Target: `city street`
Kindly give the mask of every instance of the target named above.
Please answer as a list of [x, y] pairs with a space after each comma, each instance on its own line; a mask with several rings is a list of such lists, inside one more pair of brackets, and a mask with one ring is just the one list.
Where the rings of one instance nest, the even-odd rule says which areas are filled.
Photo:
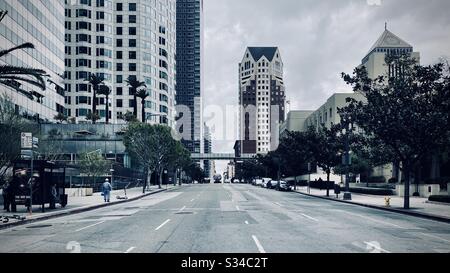
[[425, 219], [314, 198], [292, 192], [288, 193], [254, 187], [250, 185], [226, 184], [213, 184], [209, 185], [189, 185], [153, 195], [136, 201], [8, 229], [0, 231], [0, 252], [18, 253], [23, 252], [49, 252], [66, 253], [71, 252], [94, 253], [278, 253], [317, 252], [321, 253], [338, 252], [350, 253], [357, 252], [400, 253], [421, 252], [433, 253], [440, 252], [450, 253], [450, 225]]

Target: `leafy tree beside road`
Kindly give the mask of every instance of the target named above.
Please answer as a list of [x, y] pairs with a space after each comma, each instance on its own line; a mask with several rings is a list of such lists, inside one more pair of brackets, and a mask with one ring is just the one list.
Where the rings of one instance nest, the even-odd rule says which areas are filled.
[[[181, 156], [186, 157], [186, 153], [172, 137], [171, 128], [163, 125], [151, 125], [139, 122], [135, 122], [130, 124], [124, 136], [124, 144], [127, 151], [146, 172], [147, 174], [147, 183], [149, 183], [152, 173], [156, 172], [159, 178], [159, 186], [161, 189], [163, 174], [164, 170], [169, 170], [185, 164], [184, 159], [178, 158]], [[144, 192], [146, 186], [144, 184]]]
[[410, 208], [409, 198], [410, 194], [410, 181], [412, 172], [418, 165], [422, 159], [449, 146], [450, 80], [448, 67], [442, 63], [428, 66], [417, 65], [414, 60], [404, 54], [403, 56], [388, 56], [386, 60], [391, 72], [396, 71], [396, 75], [391, 77], [381, 76], [375, 79], [370, 79], [364, 67], [355, 69], [353, 75], [343, 74], [343, 78], [346, 83], [352, 86], [355, 92], [360, 92], [366, 97], [366, 103], [349, 99], [349, 106], [341, 110], [351, 116], [353, 121], [362, 129], [367, 136], [381, 141], [392, 153], [385, 154], [392, 162], [402, 162], [402, 170], [404, 174], [404, 209]]

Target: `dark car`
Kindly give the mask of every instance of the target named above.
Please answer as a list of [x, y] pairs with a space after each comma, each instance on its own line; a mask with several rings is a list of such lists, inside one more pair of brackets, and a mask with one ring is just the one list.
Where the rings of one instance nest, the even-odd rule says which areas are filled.
[[276, 186], [276, 190], [281, 191], [290, 191], [292, 190], [290, 185], [285, 181], [279, 181]]
[[268, 182], [266, 186], [268, 189], [276, 189], [278, 182], [274, 180], [272, 180]]

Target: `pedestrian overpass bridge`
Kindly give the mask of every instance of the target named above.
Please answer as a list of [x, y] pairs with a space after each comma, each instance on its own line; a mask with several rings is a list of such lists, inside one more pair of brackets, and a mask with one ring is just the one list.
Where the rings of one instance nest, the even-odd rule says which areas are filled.
[[229, 160], [227, 161], [235, 160], [239, 161], [240, 160], [249, 160], [254, 159], [255, 155], [251, 154], [244, 154], [239, 157], [236, 157], [236, 155], [232, 153], [200, 153], [194, 153], [190, 155], [193, 160]]

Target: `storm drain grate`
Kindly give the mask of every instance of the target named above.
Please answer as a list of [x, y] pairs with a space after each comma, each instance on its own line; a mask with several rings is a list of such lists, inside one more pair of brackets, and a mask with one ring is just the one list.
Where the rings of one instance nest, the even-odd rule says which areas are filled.
[[191, 215], [195, 213], [192, 212], [178, 212], [174, 214], [181, 215]]
[[52, 225], [33, 225], [35, 226], [30, 226], [26, 228], [32, 229], [36, 229], [43, 228], [52, 227]]

